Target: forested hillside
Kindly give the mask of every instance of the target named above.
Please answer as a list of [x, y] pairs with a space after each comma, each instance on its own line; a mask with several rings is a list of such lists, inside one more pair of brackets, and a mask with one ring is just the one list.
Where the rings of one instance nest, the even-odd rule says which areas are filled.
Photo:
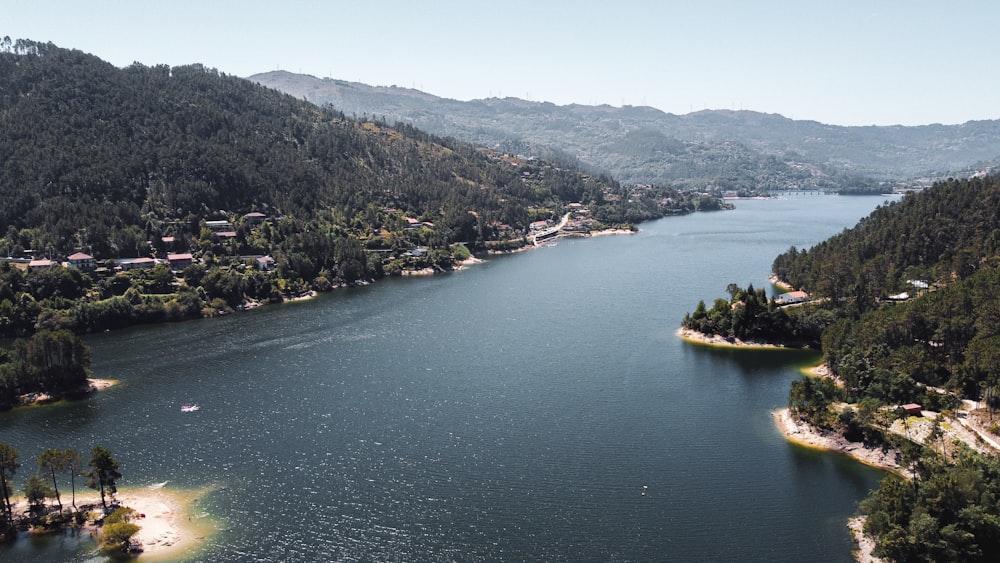
[[0, 247], [0, 335], [27, 335], [40, 328], [86, 331], [211, 314], [419, 269], [447, 270], [472, 252], [515, 249], [530, 242], [529, 224], [556, 221], [570, 212], [577, 231], [629, 225], [652, 218], [721, 207], [719, 200], [653, 185], [624, 187], [609, 177], [585, 173], [569, 165], [522, 158], [427, 134], [408, 125], [389, 126], [381, 120], [354, 119], [247, 81], [196, 65], [177, 67], [132, 65], [122, 70], [83, 52], [22, 40], [0, 45]]
[[926, 401], [925, 386], [940, 387], [968, 399], [998, 398], [1000, 386], [1000, 216], [1000, 180], [996, 177], [945, 181], [922, 193], [911, 194], [896, 203], [880, 207], [853, 227], [807, 250], [791, 249], [774, 260], [773, 270], [778, 278], [808, 295], [804, 303], [786, 308], [751, 287], [746, 291], [730, 283], [730, 300], [718, 299], [710, 311], [702, 302], [683, 322], [687, 328], [731, 338], [820, 343], [831, 370], [844, 382], [848, 399], [876, 399], [881, 405]]
[[920, 194], [911, 194], [895, 205], [879, 208], [858, 225], [808, 250], [791, 250], [775, 259], [774, 271], [780, 278], [821, 298], [843, 318], [823, 332], [823, 350], [829, 365], [847, 384], [847, 390], [857, 397], [871, 396], [885, 403], [918, 402], [923, 393], [917, 385], [942, 386], [970, 399], [981, 399], [984, 392], [1000, 384], [1000, 210], [1000, 181], [995, 177], [944, 182]]
[[947, 285], [963, 279], [981, 269], [995, 267], [1000, 244], [1000, 186], [995, 177], [943, 182], [920, 194], [910, 194], [894, 205], [880, 207], [856, 226], [808, 250], [793, 248], [774, 260], [773, 273], [793, 286], [849, 306], [856, 313], [862, 313], [877, 306], [889, 296], [913, 289], [911, 281], [917, 280], [938, 285]]
[[[891, 475], [862, 505], [866, 533], [878, 540], [874, 554], [892, 561], [991, 561], [1000, 547], [1000, 464], [995, 450], [985, 446], [983, 436], [1000, 442], [1000, 423], [994, 420], [1000, 393], [1000, 178], [990, 177], [945, 182], [878, 209], [854, 227], [808, 250], [791, 249], [774, 260], [774, 272], [785, 281], [809, 292], [811, 301], [799, 307], [778, 309], [773, 299], [764, 307], [759, 294], [753, 302], [742, 292], [734, 292], [732, 303], [722, 299], [710, 312], [702, 305], [684, 321], [689, 327], [713, 329], [731, 310], [730, 333], [740, 327], [748, 338], [784, 339], [823, 318], [821, 340], [824, 360], [837, 380], [806, 377], [792, 384], [788, 403], [794, 413], [818, 427], [879, 446], [893, 446], [901, 452], [900, 464], [913, 475], [909, 483]], [[983, 434], [966, 442], [944, 438], [967, 424], [972, 419]], [[933, 410], [933, 422], [907, 411]]]
[[198, 65], [171, 68], [136, 65], [120, 70], [92, 56], [47, 45], [35, 45], [0, 56], [0, 150], [5, 155], [0, 172], [0, 219], [14, 239], [14, 230], [30, 229], [32, 249], [67, 253], [76, 248], [92, 248], [92, 254], [107, 256], [143, 255], [142, 243], [157, 231], [170, 231], [199, 217], [222, 218], [229, 213], [263, 212], [271, 216], [290, 216], [299, 221], [322, 220], [346, 228], [370, 205], [391, 206], [413, 216], [432, 215], [443, 239], [474, 241], [478, 233], [467, 212], [476, 210], [484, 227], [494, 220], [520, 228], [527, 227], [529, 204], [558, 203], [561, 197], [580, 198], [618, 188], [609, 181], [568, 173], [534, 182], [522, 182], [522, 173], [506, 163], [490, 159], [466, 144], [450, 143], [408, 128], [394, 129], [376, 122], [356, 121]]

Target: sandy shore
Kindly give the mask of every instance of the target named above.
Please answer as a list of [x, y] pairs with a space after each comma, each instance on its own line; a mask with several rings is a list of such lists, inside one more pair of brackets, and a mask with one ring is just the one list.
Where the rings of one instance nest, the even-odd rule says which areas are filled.
[[140, 528], [135, 538], [143, 549], [143, 558], [167, 558], [191, 551], [203, 537], [203, 533], [188, 524], [192, 522], [189, 511], [190, 507], [181, 494], [171, 492], [160, 489], [133, 490], [117, 496], [122, 505], [133, 509], [141, 516], [135, 522]]
[[787, 349], [801, 349], [797, 347], [766, 342], [754, 341], [746, 341], [735, 338], [730, 339], [717, 335], [709, 335], [684, 327], [680, 327], [676, 333], [681, 339], [691, 343], [720, 347], [743, 348]]
[[414, 276], [429, 276], [433, 275], [437, 272], [433, 267], [430, 267], [417, 270], [402, 270], [401, 274], [403, 277]]
[[782, 280], [772, 273], [768, 278], [769, 282], [773, 285], [784, 291], [792, 291], [795, 289], [790, 284]]
[[[148, 488], [120, 489], [115, 498], [121, 505], [136, 510], [136, 519], [132, 522], [140, 528], [132, 540], [143, 548], [139, 560], [148, 561], [175, 560], [196, 550], [214, 530], [214, 524], [203, 515], [193, 513], [197, 499], [208, 490], [183, 492], [167, 489], [160, 484]], [[77, 490], [76, 507], [91, 506], [94, 514], [101, 510], [99, 494], [89, 490], [83, 493]], [[83, 530], [98, 537], [99, 528], [89, 519]], [[63, 507], [69, 511], [70, 496], [63, 491]], [[27, 511], [27, 502], [21, 497], [15, 507]]]
[[[48, 404], [62, 399], [64, 397], [55, 397], [46, 393], [31, 393], [19, 396], [19, 407], [42, 405]], [[119, 383], [117, 380], [107, 379], [88, 378], [86, 388], [82, 388], [72, 395], [83, 395], [99, 391], [103, 391]]]
[[591, 231], [589, 232], [589, 236], [597, 236], [620, 235], [626, 235], [635, 234], [638, 230], [633, 231], [628, 229], [603, 229], [605, 230]]
[[107, 379], [90, 378], [87, 380], [90, 386], [90, 391], [103, 391], [119, 383], [117, 380]]
[[469, 258], [455, 263], [453, 268], [446, 270], [430, 267], [417, 270], [402, 270], [401, 275], [404, 276], [429, 276], [441, 273], [460, 271], [470, 266], [483, 263], [484, 260], [471, 255]]

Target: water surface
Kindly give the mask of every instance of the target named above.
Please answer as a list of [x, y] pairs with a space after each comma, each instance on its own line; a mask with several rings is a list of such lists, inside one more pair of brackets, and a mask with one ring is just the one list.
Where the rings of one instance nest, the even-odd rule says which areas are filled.
[[[19, 447], [24, 464], [15, 483], [20, 489], [37, 453], [46, 448], [107, 446], [122, 463], [123, 486], [169, 481], [170, 488], [218, 487], [199, 502], [224, 527], [195, 558], [210, 561], [650, 561], [850, 561], [850, 538], [844, 523], [882, 474], [836, 455], [805, 450], [787, 443], [774, 428], [768, 411], [786, 405], [788, 385], [814, 356], [800, 352], [714, 350], [687, 345], [674, 336], [681, 318], [699, 301], [724, 296], [728, 282], [766, 287], [772, 258], [790, 246], [807, 247], [854, 224], [883, 198], [814, 196], [738, 202], [735, 210], [647, 222], [637, 235], [559, 241], [557, 246], [496, 258], [462, 272], [420, 279], [392, 279], [319, 297], [311, 302], [272, 306], [229, 317], [125, 330], [88, 337], [95, 376], [120, 379], [121, 385], [85, 401], [0, 414], [0, 440]], [[86, 560], [87, 551], [59, 542], [20, 542], [0, 552], [21, 560]], [[199, 413], [181, 413], [181, 404], [202, 404]]]

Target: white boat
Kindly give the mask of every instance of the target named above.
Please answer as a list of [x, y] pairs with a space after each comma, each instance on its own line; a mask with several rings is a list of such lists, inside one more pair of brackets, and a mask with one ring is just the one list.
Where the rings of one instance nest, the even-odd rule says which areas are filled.
[[184, 405], [180, 408], [182, 412], [194, 412], [200, 410], [201, 407], [198, 405]]

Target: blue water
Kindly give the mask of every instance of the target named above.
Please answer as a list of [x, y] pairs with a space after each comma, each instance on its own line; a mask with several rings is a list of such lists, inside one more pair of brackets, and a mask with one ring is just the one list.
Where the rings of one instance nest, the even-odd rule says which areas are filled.
[[[700, 300], [724, 296], [728, 282], [766, 287], [772, 259], [793, 244], [803, 249], [850, 226], [884, 200], [864, 197], [811, 196], [737, 203], [734, 211], [698, 214], [646, 223], [637, 235], [560, 240], [557, 246], [497, 258], [457, 273], [417, 279], [392, 279], [323, 296], [309, 302], [272, 306], [223, 318], [131, 329], [88, 337], [95, 376], [120, 379], [121, 385], [84, 401], [0, 414], [0, 440], [17, 446], [26, 462], [14, 484], [20, 489], [36, 454], [49, 447], [88, 449], [100, 442], [121, 460], [124, 487], [163, 482], [181, 489], [213, 488], [198, 503], [221, 527], [191, 559], [214, 561], [852, 561], [846, 520], [882, 474], [834, 454], [805, 450], [785, 442], [771, 422], [769, 411], [784, 406], [798, 366], [818, 359], [804, 352], [714, 350], [687, 345], [674, 336], [681, 318]], [[61, 540], [0, 547], [0, 557], [22, 560], [86, 560], [91, 546]], [[198, 413], [180, 413], [179, 406], [201, 403]]]

